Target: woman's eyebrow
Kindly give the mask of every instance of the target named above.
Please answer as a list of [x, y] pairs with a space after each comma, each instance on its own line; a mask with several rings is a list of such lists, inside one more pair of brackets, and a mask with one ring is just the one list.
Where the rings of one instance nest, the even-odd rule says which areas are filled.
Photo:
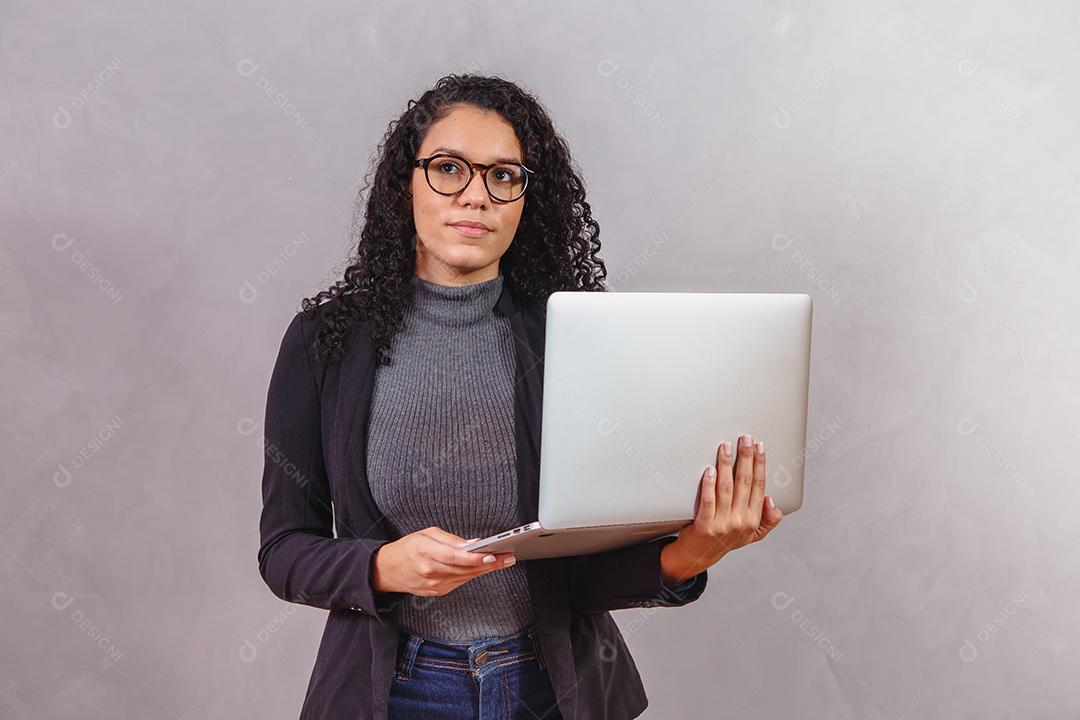
[[[463, 157], [465, 154], [455, 149], [441, 146], [434, 149], [431, 154], [442, 152], [449, 153]], [[522, 160], [511, 158], [497, 158], [493, 163], [502, 163], [521, 164]]]

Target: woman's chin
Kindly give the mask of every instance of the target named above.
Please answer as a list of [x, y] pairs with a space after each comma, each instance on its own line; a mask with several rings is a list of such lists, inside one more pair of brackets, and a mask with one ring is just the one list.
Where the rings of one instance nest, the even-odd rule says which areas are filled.
[[437, 245], [428, 244], [418, 248], [418, 253], [422, 256], [426, 255], [427, 259], [436, 263], [454, 268], [459, 273], [466, 274], [488, 266], [499, 259], [499, 253], [491, 251], [490, 241], [479, 238], [470, 239], [458, 235], [452, 241], [442, 242]]
[[498, 258], [477, 242], [479, 239], [459, 241], [447, 246], [436, 254], [449, 264], [461, 267], [469, 267], [473, 269], [484, 267]]

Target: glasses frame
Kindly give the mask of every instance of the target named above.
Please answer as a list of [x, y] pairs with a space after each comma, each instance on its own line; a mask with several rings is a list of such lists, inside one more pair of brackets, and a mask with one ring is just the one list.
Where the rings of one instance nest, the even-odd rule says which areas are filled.
[[[503, 203], [510, 203], [521, 199], [526, 192], [529, 182], [529, 176], [536, 173], [521, 163], [495, 163], [491, 164], [477, 163], [472, 163], [458, 155], [443, 152], [423, 158], [419, 158], [414, 161], [413, 167], [423, 167], [425, 175], [425, 179], [432, 190], [440, 195], [453, 196], [463, 192], [471, 182], [478, 169], [481, 174], [485, 190], [494, 202]], [[469, 169], [469, 175], [467, 180], [460, 190], [448, 193], [437, 190], [432, 183], [428, 174], [428, 169], [431, 162], [440, 157], [450, 158], [459, 161]], [[502, 165], [515, 165], [522, 168], [524, 181], [521, 192], [515, 197], [508, 200], [496, 197], [492, 192], [487, 183], [487, 171], [493, 167]]]

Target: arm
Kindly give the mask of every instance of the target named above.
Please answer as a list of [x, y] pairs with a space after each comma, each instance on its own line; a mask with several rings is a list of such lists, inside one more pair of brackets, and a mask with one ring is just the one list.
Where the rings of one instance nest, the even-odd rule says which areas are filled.
[[262, 481], [263, 505], [260, 522], [260, 545], [258, 556], [260, 574], [272, 592], [280, 599], [329, 610], [347, 608], [367, 612], [386, 624], [386, 614], [406, 593], [376, 593], [372, 585], [375, 553], [388, 539], [334, 538], [330, 487], [323, 459], [319, 394], [308, 356], [303, 317], [298, 312], [284, 334], [269, 386], [264, 427], [265, 454]]
[[575, 611], [588, 614], [632, 607], [667, 606], [682, 606], [697, 599], [705, 589], [707, 581], [707, 570], [702, 571], [677, 587], [665, 585], [661, 571], [660, 554], [663, 547], [676, 540], [676, 536], [665, 536], [658, 539], [611, 551], [567, 558], [571, 606]]

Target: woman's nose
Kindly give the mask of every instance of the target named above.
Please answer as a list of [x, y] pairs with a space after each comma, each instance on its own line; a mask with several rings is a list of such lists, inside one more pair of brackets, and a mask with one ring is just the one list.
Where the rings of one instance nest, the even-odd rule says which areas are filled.
[[459, 201], [465, 204], [480, 207], [486, 206], [488, 199], [488, 195], [484, 180], [480, 172], [474, 172], [472, 177], [466, 186], [459, 194]]

